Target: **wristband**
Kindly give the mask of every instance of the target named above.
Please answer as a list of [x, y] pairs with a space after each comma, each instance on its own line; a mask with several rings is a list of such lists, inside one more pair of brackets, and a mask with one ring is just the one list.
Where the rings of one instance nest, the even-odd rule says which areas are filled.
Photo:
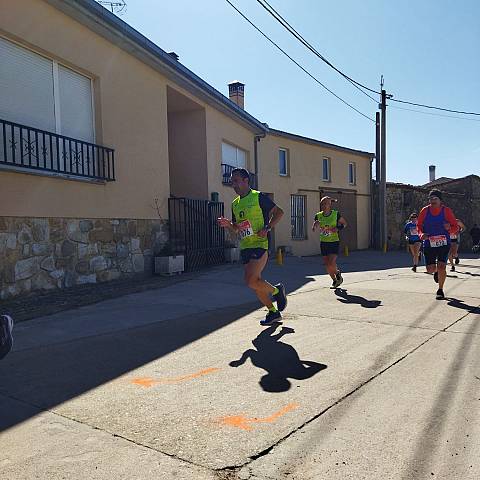
[[345, 225], [340, 223], [338, 224], [337, 225], [337, 229], [339, 230], [343, 230], [341, 229], [345, 228]]

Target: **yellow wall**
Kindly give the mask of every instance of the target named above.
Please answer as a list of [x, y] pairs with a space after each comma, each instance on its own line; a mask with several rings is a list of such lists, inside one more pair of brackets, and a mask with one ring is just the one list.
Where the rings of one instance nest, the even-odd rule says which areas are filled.
[[203, 199], [208, 198], [207, 154], [205, 141], [206, 135], [205, 112], [203, 109], [182, 112], [168, 113], [170, 172], [170, 191], [172, 195], [179, 197], [185, 196], [190, 198]]
[[[95, 79], [95, 108], [98, 119], [96, 137], [98, 143], [115, 149], [115, 166], [117, 181], [103, 185], [95, 185], [90, 183], [0, 171], [0, 216], [65, 217], [107, 218], [111, 217], [134, 218], [156, 218], [156, 213], [152, 206], [154, 199], [168, 197], [169, 190], [166, 82], [164, 78], [152, 69], [46, 3], [38, 0], [17, 0], [2, 3], [0, 21], [0, 34], [8, 39], [14, 39], [65, 64], [76, 68]], [[166, 201], [162, 206], [162, 214], [166, 215]]]
[[[352, 190], [356, 190], [358, 194], [369, 194], [369, 181], [370, 161], [368, 157], [311, 144], [274, 135], [268, 134], [266, 138], [261, 140], [259, 146], [259, 184], [260, 190], [274, 194], [274, 200], [284, 210], [285, 215], [275, 231], [275, 240], [276, 246], [285, 245], [291, 246], [293, 255], [310, 255], [319, 253], [319, 240], [318, 233], [312, 233], [310, 229], [315, 213], [319, 211], [319, 188], [340, 188]], [[290, 194], [298, 194], [307, 195], [307, 240], [291, 240], [291, 223]], [[368, 248], [369, 244], [370, 207], [368, 196], [357, 196], [357, 245], [359, 249]], [[288, 150], [289, 166], [289, 175], [285, 177], [279, 175], [278, 154], [279, 148], [284, 148]], [[322, 160], [324, 156], [331, 158], [331, 182], [322, 182]], [[349, 185], [348, 180], [348, 162], [356, 162], [357, 185]]]
[[231, 202], [236, 195], [232, 188], [222, 184], [221, 166], [222, 160], [222, 142], [224, 141], [240, 148], [247, 152], [247, 170], [254, 171], [254, 160], [253, 149], [254, 133], [215, 109], [208, 107], [206, 108], [207, 130], [208, 174], [209, 182], [209, 192], [219, 192], [220, 201], [226, 202], [226, 212], [229, 212]]

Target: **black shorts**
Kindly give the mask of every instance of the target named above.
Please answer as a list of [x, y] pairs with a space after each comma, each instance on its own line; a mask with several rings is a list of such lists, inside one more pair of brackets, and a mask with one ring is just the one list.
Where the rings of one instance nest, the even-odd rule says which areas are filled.
[[241, 250], [240, 255], [241, 253], [241, 258], [242, 264], [247, 264], [252, 260], [258, 260], [264, 255], [267, 250], [262, 248], [248, 248]]
[[450, 245], [447, 245], [433, 248], [431, 247], [424, 247], [425, 265], [434, 265], [438, 262], [447, 263], [450, 247]]
[[340, 242], [337, 241], [333, 242], [320, 242], [321, 255], [323, 256], [334, 255], [338, 255], [339, 251], [339, 243]]
[[458, 243], [458, 238], [452, 238], [450, 239], [451, 243]]
[[421, 243], [421, 240], [408, 240], [409, 245], [413, 245], [417, 243]]

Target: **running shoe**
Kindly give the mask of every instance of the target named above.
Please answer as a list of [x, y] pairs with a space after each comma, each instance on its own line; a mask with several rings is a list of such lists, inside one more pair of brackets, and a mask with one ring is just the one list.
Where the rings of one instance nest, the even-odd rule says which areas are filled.
[[277, 294], [272, 296], [274, 300], [277, 304], [277, 307], [280, 312], [284, 310], [286, 308], [287, 304], [287, 299], [284, 285], [280, 283], [275, 285], [275, 286], [278, 290]]
[[272, 325], [276, 323], [280, 323], [282, 318], [281, 314], [278, 310], [274, 312], [269, 311], [267, 314], [265, 319], [260, 321], [260, 325], [264, 326], [268, 326]]
[[452, 265], [450, 271], [455, 272], [455, 265]]
[[455, 264], [459, 264], [460, 262], [460, 260], [458, 256], [456, 257], [455, 258]]
[[338, 271], [336, 275], [336, 281], [337, 279], [336, 288], [338, 288], [343, 282], [343, 278], [340, 271]]
[[434, 280], [437, 284], [438, 282], [438, 272], [435, 272], [433, 276], [434, 278]]
[[13, 338], [12, 334], [13, 326], [13, 319], [8, 315], [0, 315], [0, 359], [4, 357], [11, 351], [13, 343]]
[[415, 264], [412, 268], [412, 271], [415, 272], [417, 271], [417, 267]]
[[338, 286], [338, 281], [336, 278], [334, 281], [333, 279], [332, 286], [331, 284], [330, 289], [336, 289]]
[[436, 299], [439, 300], [445, 299], [445, 295], [444, 294], [443, 289], [438, 289], [436, 293]]

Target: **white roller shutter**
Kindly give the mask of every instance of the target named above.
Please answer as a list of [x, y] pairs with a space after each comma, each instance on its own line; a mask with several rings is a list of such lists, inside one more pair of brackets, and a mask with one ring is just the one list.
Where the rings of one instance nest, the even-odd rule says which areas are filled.
[[0, 118], [44, 130], [55, 132], [54, 88], [53, 75], [53, 62], [41, 56], [4, 39], [0, 37]]
[[223, 142], [222, 145], [222, 163], [228, 165], [232, 166], [236, 166], [236, 147], [233, 146], [227, 143]]
[[246, 151], [234, 146], [224, 142], [222, 144], [222, 163], [230, 166], [237, 167], [246, 168]]
[[87, 77], [76, 72], [68, 68], [58, 65], [58, 80], [60, 111], [60, 116], [61, 134], [67, 136], [93, 143], [94, 137], [92, 99], [91, 80]]
[[237, 148], [237, 162], [236, 166], [242, 168], [246, 168], [246, 151], [243, 150], [239, 148]]

